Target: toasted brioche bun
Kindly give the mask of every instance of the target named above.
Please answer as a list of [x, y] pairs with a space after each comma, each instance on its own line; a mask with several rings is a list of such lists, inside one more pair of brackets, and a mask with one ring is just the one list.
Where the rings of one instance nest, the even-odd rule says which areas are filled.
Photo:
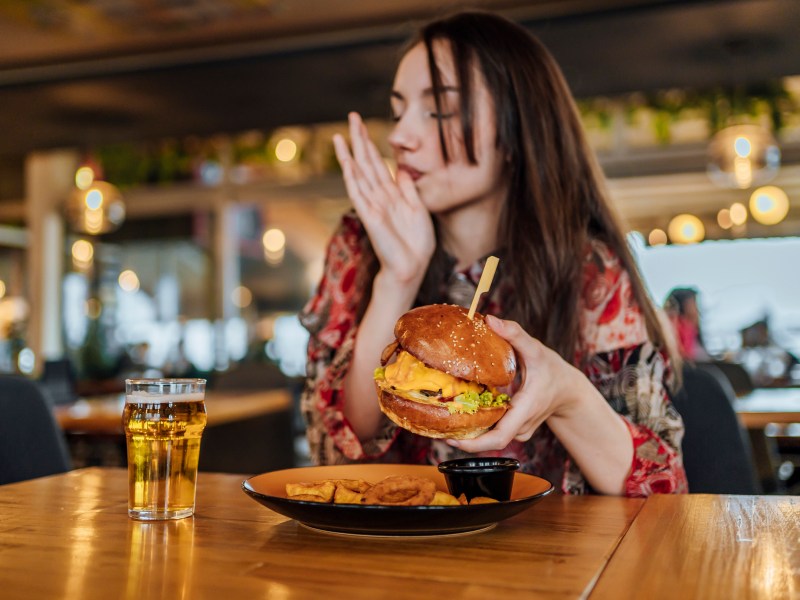
[[463, 413], [450, 413], [447, 408], [419, 402], [396, 395], [384, 390], [379, 390], [379, 401], [382, 412], [397, 425], [419, 435], [431, 438], [462, 439], [472, 439], [482, 434], [492, 427], [506, 412], [507, 406], [480, 408], [475, 414]]
[[402, 315], [395, 324], [394, 333], [400, 347], [428, 366], [464, 380], [476, 382], [493, 388], [507, 386], [512, 382], [516, 371], [516, 360], [512, 346], [487, 326], [483, 315], [476, 313], [471, 321], [468, 317], [468, 309], [459, 306], [444, 304], [435, 304], [415, 308]]

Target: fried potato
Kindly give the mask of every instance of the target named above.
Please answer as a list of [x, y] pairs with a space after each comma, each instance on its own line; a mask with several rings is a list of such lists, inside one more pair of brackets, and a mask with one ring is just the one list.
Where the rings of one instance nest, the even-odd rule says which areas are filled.
[[436, 484], [432, 479], [407, 476], [391, 476], [374, 485], [362, 479], [334, 479], [310, 482], [286, 483], [286, 496], [291, 499], [324, 503], [403, 506], [457, 506], [461, 505], [494, 503], [499, 501], [488, 497], [475, 497], [468, 501], [464, 493], [457, 498], [450, 494], [436, 489]]
[[314, 482], [286, 483], [286, 492], [288, 497], [292, 498], [299, 495], [308, 495], [320, 497], [320, 501], [329, 503], [332, 502], [336, 487], [334, 481], [326, 480], [327, 481]]
[[348, 490], [362, 494], [372, 487], [372, 484], [364, 480], [358, 479], [341, 479], [337, 480], [332, 480], [338, 488], [342, 487]]
[[336, 504], [362, 504], [364, 494], [350, 489], [342, 485], [338, 485], [336, 488], [333, 502]]
[[403, 506], [414, 506], [429, 505], [433, 499], [436, 491], [436, 486], [433, 480], [429, 479], [406, 476], [390, 476], [370, 488], [364, 495], [364, 504], [372, 504]]
[[485, 497], [473, 497], [469, 502], [470, 505], [475, 504], [483, 504], [496, 503], [499, 501], [493, 498]]
[[448, 506], [452, 505], [456, 506], [460, 506], [461, 504], [457, 498], [448, 493], [437, 490], [434, 495], [434, 497], [430, 504], [430, 505], [435, 506]]
[[311, 502], [326, 503], [330, 503], [322, 497], [317, 495], [303, 494], [297, 494], [299, 495], [289, 496], [289, 499], [294, 500], [307, 501]]

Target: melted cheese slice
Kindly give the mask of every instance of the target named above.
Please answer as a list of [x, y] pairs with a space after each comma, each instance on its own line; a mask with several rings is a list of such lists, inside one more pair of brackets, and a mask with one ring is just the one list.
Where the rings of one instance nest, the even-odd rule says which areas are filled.
[[479, 393], [484, 389], [481, 385], [456, 378], [446, 373], [428, 367], [405, 351], [399, 351], [396, 362], [385, 366], [385, 383], [399, 390], [411, 391], [416, 390], [427, 390], [435, 392], [441, 390], [442, 397], [452, 397], [464, 392], [473, 391]]

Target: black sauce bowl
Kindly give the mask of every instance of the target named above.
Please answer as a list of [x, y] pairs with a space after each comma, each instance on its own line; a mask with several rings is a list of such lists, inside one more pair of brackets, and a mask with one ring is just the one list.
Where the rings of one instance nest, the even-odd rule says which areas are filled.
[[438, 466], [438, 470], [444, 475], [450, 494], [457, 497], [463, 493], [469, 501], [475, 497], [488, 497], [500, 501], [506, 501], [510, 499], [515, 471], [519, 469], [519, 461], [513, 458], [493, 457], [474, 458], [470, 457], [441, 462]]

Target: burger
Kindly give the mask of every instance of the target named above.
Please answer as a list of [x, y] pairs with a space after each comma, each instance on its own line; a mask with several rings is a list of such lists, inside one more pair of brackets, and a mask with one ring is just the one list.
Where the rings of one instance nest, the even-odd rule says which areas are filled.
[[513, 347], [487, 326], [483, 315], [476, 312], [471, 320], [465, 307], [445, 304], [435, 304], [415, 308], [400, 317], [394, 328], [395, 341], [388, 345], [381, 356], [381, 365], [374, 373], [381, 411], [397, 425], [414, 433], [431, 438], [471, 439], [489, 430], [508, 410], [509, 395], [497, 391], [513, 382], [516, 371], [516, 362]]

